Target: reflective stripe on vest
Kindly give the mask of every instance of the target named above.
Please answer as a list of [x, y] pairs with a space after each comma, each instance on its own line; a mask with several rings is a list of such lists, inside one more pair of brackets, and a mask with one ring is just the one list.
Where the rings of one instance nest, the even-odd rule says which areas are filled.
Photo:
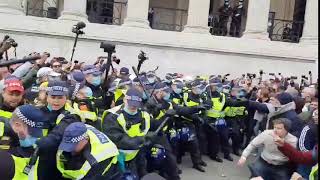
[[11, 155], [14, 161], [15, 167], [15, 176], [14, 174], [13, 180], [36, 180], [38, 179], [37, 174], [38, 165], [39, 159], [37, 159], [36, 163], [31, 169], [28, 175], [24, 174], [24, 169], [28, 164], [30, 160], [30, 158], [25, 158], [17, 157], [13, 155]]
[[220, 102], [220, 97], [211, 98], [212, 104], [213, 102], [213, 107], [209, 110], [207, 111], [207, 115], [208, 117], [217, 118], [221, 118], [225, 117], [225, 114], [223, 110], [222, 112], [223, 106], [224, 108], [226, 98], [224, 93], [220, 93], [222, 97], [222, 102]]
[[[141, 122], [133, 125], [132, 124], [129, 130], [127, 130], [126, 125], [127, 124], [122, 113], [118, 116], [117, 120], [119, 124], [127, 134], [130, 137], [137, 137], [145, 136], [148, 132], [150, 128], [150, 115], [146, 112], [141, 111], [142, 115], [145, 124], [145, 128], [142, 132], [140, 129]], [[125, 155], [125, 161], [130, 161], [135, 158], [139, 151], [139, 149], [137, 150], [120, 150], [121, 153], [122, 151]]]
[[318, 163], [314, 166], [313, 166], [309, 176], [309, 180], [317, 180], [318, 178]]
[[188, 98], [189, 94], [188, 93], [184, 93], [183, 98], [185, 105], [188, 107], [198, 106], [200, 103], [189, 100], [188, 102]]
[[10, 148], [10, 139], [12, 139], [8, 136], [4, 136], [5, 127], [5, 123], [8, 123], [9, 121], [12, 116], [12, 112], [4, 111], [5, 110], [0, 110], [0, 118], [1, 118], [3, 122], [0, 122], [0, 149], [7, 150]]
[[84, 110], [80, 110], [78, 103], [73, 103], [73, 108], [75, 112], [76, 110], [77, 114], [79, 114], [82, 121], [83, 122], [87, 122], [85, 121], [89, 120], [93, 122], [97, 121], [98, 120], [98, 116], [97, 116], [96, 112], [88, 111]]
[[[109, 139], [107, 136], [93, 127], [89, 125], [85, 125], [87, 126], [87, 133], [90, 139], [91, 150], [91, 154], [95, 159], [98, 163], [99, 163], [106, 160], [107, 159], [112, 158], [112, 159], [109, 165], [107, 166], [102, 175], [106, 173], [108, 171], [112, 164], [116, 164], [117, 162], [117, 158], [116, 158], [119, 153], [119, 152], [115, 144], [111, 141]], [[65, 170], [63, 161], [61, 158], [63, 151], [59, 150], [57, 153], [57, 166], [58, 170], [62, 173], [63, 177], [71, 179], [81, 179], [86, 176], [86, 174], [90, 171], [91, 167], [90, 163], [87, 161], [85, 161], [80, 170]]]

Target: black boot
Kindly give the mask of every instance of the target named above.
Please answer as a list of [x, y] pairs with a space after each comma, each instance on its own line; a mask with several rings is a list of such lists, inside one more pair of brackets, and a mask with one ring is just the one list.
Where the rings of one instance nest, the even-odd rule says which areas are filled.
[[193, 165], [193, 168], [201, 172], [205, 172], [204, 166], [203, 168], [202, 166], [198, 164], [199, 165]]
[[202, 159], [199, 163], [199, 165], [206, 167], [207, 165]]
[[240, 154], [239, 150], [233, 150], [233, 154], [237, 156], [241, 156], [241, 152]]
[[224, 161], [218, 156], [209, 156], [211, 160], [213, 160], [221, 163]]
[[226, 159], [230, 161], [233, 161], [233, 159], [230, 155], [229, 153], [228, 155], [224, 155], [224, 159]]

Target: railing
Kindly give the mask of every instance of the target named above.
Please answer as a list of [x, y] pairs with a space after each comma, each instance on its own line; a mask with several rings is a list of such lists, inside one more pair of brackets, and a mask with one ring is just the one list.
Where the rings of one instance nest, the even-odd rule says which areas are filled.
[[213, 14], [209, 16], [208, 21], [208, 25], [210, 29], [210, 33], [213, 35], [218, 36], [223, 36], [240, 37], [242, 36], [244, 29], [242, 25], [242, 21], [243, 17], [232, 17], [232, 15], [214, 14]]
[[93, 23], [107, 24], [114, 25], [121, 25], [123, 22], [124, 18], [126, 14], [127, 4], [127, 2], [115, 2], [112, 0], [93, 0], [95, 1], [88, 0], [87, 7], [87, 13], [89, 21]]
[[188, 12], [187, 10], [179, 9], [168, 8], [154, 7], [153, 12], [149, 12], [148, 18], [150, 23], [150, 27], [153, 29], [163, 30], [170, 31], [176, 31], [180, 32], [183, 31], [185, 25], [187, 20]]
[[302, 34], [303, 24], [304, 26], [304, 21], [297, 21], [278, 19], [269, 19], [268, 29], [269, 37], [272, 41], [281, 41], [285, 42], [298, 43]]
[[27, 0], [26, 5], [26, 15], [29, 16], [45, 17], [54, 19], [58, 18], [58, 9], [59, 5], [58, 0]]

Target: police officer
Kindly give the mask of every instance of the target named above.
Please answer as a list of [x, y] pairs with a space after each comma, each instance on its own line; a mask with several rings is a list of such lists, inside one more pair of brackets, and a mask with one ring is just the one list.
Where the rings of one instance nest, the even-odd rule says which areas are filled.
[[86, 86], [87, 86], [91, 88], [93, 92], [93, 96], [95, 99], [95, 103], [97, 107], [98, 109], [99, 107], [99, 115], [102, 115], [103, 111], [110, 108], [112, 101], [112, 95], [107, 93], [106, 90], [103, 89], [101, 85], [102, 83], [102, 76], [101, 78], [102, 73], [100, 70], [93, 65], [85, 65], [82, 72], [84, 73], [86, 81]]
[[61, 174], [56, 167], [56, 154], [57, 148], [60, 142], [63, 135], [64, 130], [67, 126], [73, 122], [80, 122], [81, 120], [80, 116], [76, 114], [76, 113], [69, 103], [67, 103], [68, 97], [69, 91], [68, 93], [67, 83], [63, 81], [53, 81], [49, 82], [47, 90], [47, 106], [40, 108], [44, 113], [47, 120], [50, 125], [46, 130], [43, 138], [42, 138], [36, 142], [39, 148], [40, 158], [40, 163], [45, 162], [49, 165], [45, 167], [41, 167], [43, 172], [47, 174], [51, 179], [57, 179], [61, 178]]
[[[155, 126], [151, 126], [151, 130], [154, 131], [159, 127], [155, 124], [160, 124], [167, 116], [166, 112], [167, 113], [169, 113], [174, 112], [172, 104], [168, 101], [170, 101], [170, 95], [171, 91], [170, 87], [166, 86], [165, 83], [159, 82], [155, 84], [154, 91], [151, 98], [150, 99], [145, 105], [145, 106], [147, 110], [154, 118], [155, 123], [154, 121]], [[170, 129], [171, 123], [168, 123], [167, 125], [163, 127], [159, 134], [159, 139], [154, 143], [163, 146], [166, 151], [166, 154], [165, 163], [161, 164], [167, 168], [161, 168], [168, 177], [168, 179], [180, 179], [178, 171], [177, 163], [176, 162], [176, 158], [173, 153], [172, 149], [166, 135], [166, 132]]]
[[[173, 144], [173, 149], [176, 151], [177, 161], [180, 165], [182, 156], [184, 150], [189, 150], [191, 158], [193, 164], [193, 168], [194, 168], [202, 172], [206, 170], [201, 166], [206, 166], [206, 163], [201, 160], [201, 156], [198, 139], [196, 136], [195, 127], [192, 121], [184, 117], [192, 116], [192, 114], [198, 113], [202, 110], [206, 110], [198, 107], [190, 107], [184, 106], [184, 100], [183, 98], [184, 94], [189, 92], [183, 92], [183, 86], [184, 88], [183, 82], [179, 80], [174, 80], [171, 86], [173, 91], [171, 95], [173, 108], [176, 110], [178, 117], [175, 117], [176, 120], [172, 122], [174, 122], [173, 129], [169, 129], [174, 132], [173, 133], [177, 134], [179, 138], [177, 143]], [[174, 138], [171, 133], [170, 134], [171, 139]]]
[[156, 83], [158, 80], [156, 75], [154, 71], [150, 71], [146, 73], [147, 82], [147, 86], [148, 85], [152, 87], [154, 87]]
[[193, 113], [191, 116], [187, 116], [185, 117], [191, 120], [192, 120], [195, 126], [197, 135], [199, 141], [199, 145], [201, 154], [206, 154], [207, 149], [206, 140], [206, 135], [203, 130], [203, 119], [205, 116], [205, 110], [210, 108], [212, 105], [210, 98], [208, 98], [205, 92], [206, 92], [206, 86], [203, 82], [202, 80], [198, 79], [194, 80], [191, 84], [191, 91], [186, 92], [183, 96], [184, 106], [191, 108], [193, 108], [196, 112], [197, 113]]
[[238, 5], [233, 8], [231, 25], [230, 26], [230, 36], [235, 37], [240, 37], [241, 30], [242, 18], [243, 14], [245, 13], [244, 10], [243, 4], [243, 0], [239, 0]]
[[43, 133], [42, 128], [45, 127], [46, 123], [43, 112], [31, 105], [23, 105], [16, 108], [10, 120], [10, 126], [19, 138], [19, 143], [20, 145], [14, 148], [10, 149], [9, 153], [11, 154], [14, 162], [14, 166], [13, 169], [15, 169], [13, 180], [43, 179], [46, 179], [47, 174], [42, 171], [40, 167], [46, 166], [46, 163], [40, 163], [36, 153], [36, 146], [35, 146], [37, 139], [42, 137]]
[[210, 158], [218, 162], [222, 162], [222, 159], [218, 155], [219, 150], [221, 145], [222, 150], [224, 154], [224, 158], [230, 161], [233, 161], [233, 158], [230, 156], [228, 138], [229, 140], [229, 130], [226, 123], [225, 119], [225, 113], [224, 111], [227, 106], [233, 107], [240, 106], [247, 106], [247, 101], [242, 102], [238, 102], [227, 99], [225, 94], [221, 92], [223, 89], [221, 79], [214, 78], [209, 80], [211, 92], [210, 94], [211, 100], [213, 105], [211, 109], [207, 111], [207, 122], [205, 126], [205, 131], [207, 135], [208, 139], [208, 153]]
[[115, 144], [104, 134], [92, 126], [83, 124], [82, 122], [76, 122], [71, 124], [65, 129], [64, 134], [57, 153], [57, 167], [62, 174], [64, 178], [73, 179], [115, 179], [119, 175], [116, 163], [117, 163], [117, 156], [119, 153], [117, 148]]
[[16, 146], [17, 141], [13, 139], [15, 139], [15, 135], [11, 130], [11, 128], [9, 128], [9, 121], [12, 116], [12, 112], [14, 111], [16, 107], [23, 104], [24, 87], [23, 87], [22, 83], [17, 77], [13, 76], [9, 76], [5, 79], [4, 84], [4, 90], [1, 96], [0, 97], [2, 101], [0, 108], [0, 149], [6, 150], [10, 149], [10, 146]]
[[113, 102], [114, 106], [118, 106], [122, 104], [123, 104], [123, 98], [125, 95], [126, 91], [130, 88], [132, 84], [132, 80], [128, 78], [125, 78], [124, 76], [124, 78], [120, 80], [114, 93], [114, 97]]
[[122, 106], [113, 108], [113, 109], [105, 111], [102, 120], [102, 127], [103, 131], [117, 146], [121, 153], [123, 153], [125, 157], [126, 166], [141, 177], [146, 174], [146, 165], [145, 154], [143, 148], [144, 144], [146, 140], [146, 136], [149, 131], [151, 125], [150, 116], [147, 112], [140, 110], [142, 103], [142, 93], [136, 89], [131, 88], [126, 92], [126, 96], [124, 98], [124, 103]]
[[[240, 156], [240, 152], [239, 152], [241, 144], [243, 140], [244, 121], [247, 115], [246, 107], [242, 106], [238, 107], [233, 107], [227, 106], [225, 109], [225, 114], [227, 125], [231, 131], [232, 146], [233, 154]], [[243, 99], [245, 95], [243, 92], [244, 90], [243, 88], [242, 90], [240, 86], [236, 86], [232, 88], [230, 95], [230, 99], [234, 101], [241, 101], [242, 97]]]
[[229, 0], [224, 0], [224, 4], [223, 6], [219, 8], [219, 21], [218, 25], [219, 31], [220, 31], [218, 35], [225, 36], [226, 36], [228, 31], [227, 26], [229, 18], [230, 14], [231, 16], [232, 11], [231, 6]]

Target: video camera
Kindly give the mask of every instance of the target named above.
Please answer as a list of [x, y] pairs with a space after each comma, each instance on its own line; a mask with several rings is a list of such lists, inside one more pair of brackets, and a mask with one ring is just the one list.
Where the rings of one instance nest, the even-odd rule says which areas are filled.
[[252, 73], [247, 73], [247, 77], [250, 79], [256, 78], [256, 74]]
[[302, 75], [301, 78], [307, 80], [309, 80], [307, 79], [309, 78], [304, 75]]
[[86, 24], [83, 22], [78, 22], [77, 24], [73, 26], [72, 31], [73, 33], [80, 34], [86, 34], [81, 30], [86, 27]]
[[138, 59], [142, 61], [148, 60], [148, 57], [147, 57], [145, 52], [144, 51], [140, 51], [140, 54], [138, 55]]

